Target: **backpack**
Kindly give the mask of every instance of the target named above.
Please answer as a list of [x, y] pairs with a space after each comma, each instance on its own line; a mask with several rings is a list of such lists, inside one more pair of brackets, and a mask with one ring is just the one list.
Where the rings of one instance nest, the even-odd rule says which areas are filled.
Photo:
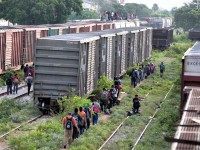
[[72, 118], [70, 119], [67, 118], [65, 126], [65, 129], [70, 130], [72, 130], [73, 125], [72, 124]]
[[93, 110], [95, 113], [99, 113], [100, 111], [99, 107], [95, 104], [93, 106]]
[[79, 126], [83, 126], [84, 125], [83, 120], [80, 116], [81, 115], [76, 114], [73, 116], [76, 121], [78, 125]]
[[165, 69], [165, 68], [164, 64], [161, 64], [160, 66], [160, 70], [164, 71]]
[[108, 97], [108, 92], [107, 91], [103, 91], [101, 95], [101, 99], [104, 100], [106, 100]]
[[131, 76], [133, 77], [131, 78], [137, 78], [138, 76], [138, 75], [137, 71], [133, 71]]

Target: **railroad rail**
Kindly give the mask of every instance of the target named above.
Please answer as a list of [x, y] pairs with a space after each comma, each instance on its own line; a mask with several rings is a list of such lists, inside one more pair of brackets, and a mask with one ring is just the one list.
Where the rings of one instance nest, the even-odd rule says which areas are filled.
[[134, 144], [132, 150], [135, 150], [136, 147], [139, 142], [142, 138], [147, 128], [148, 128], [152, 121], [153, 120], [160, 109], [164, 101], [167, 97], [171, 91], [174, 85], [173, 84], [167, 93], [164, 98], [161, 102], [159, 106], [154, 113], [152, 117], [151, 116], [147, 124], [143, 130], [138, 138]]
[[2, 135], [0, 135], [0, 140], [4, 139], [5, 137], [17, 130], [23, 126], [31, 123], [42, 117], [44, 115], [40, 115], [38, 116], [33, 118], [24, 123], [23, 123], [15, 128]]
[[[116, 129], [110, 136], [101, 146], [98, 150], [102, 150], [103, 146], [104, 148], [105, 146], [114, 136], [119, 130], [123, 125], [125, 121], [130, 117], [128, 115], [120, 124]], [[145, 99], [149, 94], [148, 92], [145, 96]]]
[[[135, 150], [136, 147], [139, 142], [142, 138], [145, 132], [151, 123], [152, 121], [153, 120], [160, 109], [164, 101], [167, 97], [171, 91], [174, 85], [172, 85], [167, 93], [161, 102], [159, 106], [155, 111], [153, 115], [154, 116], [151, 116], [147, 124], [143, 130], [140, 135], [137, 139], [135, 143], [133, 145], [132, 150]], [[101, 146], [98, 150], [102, 150], [105, 146], [114, 136], [119, 130], [123, 125], [125, 121], [130, 117], [128, 115], [119, 125], [116, 129], [110, 136]], [[145, 95], [145, 99], [149, 94], [149, 93]]]

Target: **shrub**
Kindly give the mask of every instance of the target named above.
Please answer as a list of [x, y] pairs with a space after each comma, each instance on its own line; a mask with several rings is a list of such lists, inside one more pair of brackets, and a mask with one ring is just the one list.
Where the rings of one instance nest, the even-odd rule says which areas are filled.
[[113, 81], [109, 79], [108, 78], [108, 77], [104, 75], [103, 74], [97, 82], [97, 89], [100, 91], [104, 90], [102, 89], [104, 88], [108, 89], [111, 88], [111, 87], [113, 83]]

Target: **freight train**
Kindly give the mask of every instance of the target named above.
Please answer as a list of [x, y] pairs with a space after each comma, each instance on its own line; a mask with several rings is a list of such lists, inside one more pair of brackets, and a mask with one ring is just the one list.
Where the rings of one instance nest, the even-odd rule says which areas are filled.
[[193, 28], [189, 30], [189, 33], [188, 38], [191, 40], [196, 41], [200, 41], [200, 29], [196, 28]]
[[43, 106], [49, 108], [49, 106], [56, 104], [56, 101], [64, 96], [69, 95], [71, 91], [75, 91], [77, 95], [81, 95], [90, 94], [95, 88], [97, 84], [97, 81], [101, 75], [105, 75], [112, 80], [114, 77], [123, 75], [129, 67], [131, 67], [135, 64], [143, 62], [151, 56], [152, 46], [152, 28], [135, 27], [129, 28], [114, 29], [92, 32], [62, 35], [46, 37], [38, 39], [35, 54], [35, 61], [34, 59], [35, 69], [34, 94], [35, 102], [39, 102], [39, 106]]
[[21, 26], [21, 25], [10, 27], [0, 27], [0, 74], [2, 73], [9, 68], [15, 69], [19, 69], [22, 64], [28, 63], [32, 63], [33, 61], [33, 51], [35, 48], [35, 46], [37, 38], [39, 38], [49, 36], [67, 34], [71, 33], [75, 33], [88, 32], [101, 30], [118, 28], [125, 27], [133, 27], [135, 26], [135, 22], [130, 21], [119, 21], [109, 22], [91, 21], [89, 21], [84, 22], [70, 22], [65, 24], [43, 25], [31, 26], [33, 25], [25, 26]]

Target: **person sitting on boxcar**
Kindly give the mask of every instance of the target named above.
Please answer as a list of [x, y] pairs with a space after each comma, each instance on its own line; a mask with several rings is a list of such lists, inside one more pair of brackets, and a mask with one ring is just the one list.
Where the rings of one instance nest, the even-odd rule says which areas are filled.
[[79, 130], [77, 124], [71, 113], [67, 113], [69, 114], [63, 118], [62, 121], [63, 126], [64, 130], [64, 148], [67, 148], [68, 149], [70, 144], [73, 142], [73, 129], [76, 128], [78, 132]]
[[33, 79], [33, 78], [30, 73], [29, 73], [25, 80], [27, 84], [28, 88], [28, 96], [30, 94], [30, 90], [32, 85]]

